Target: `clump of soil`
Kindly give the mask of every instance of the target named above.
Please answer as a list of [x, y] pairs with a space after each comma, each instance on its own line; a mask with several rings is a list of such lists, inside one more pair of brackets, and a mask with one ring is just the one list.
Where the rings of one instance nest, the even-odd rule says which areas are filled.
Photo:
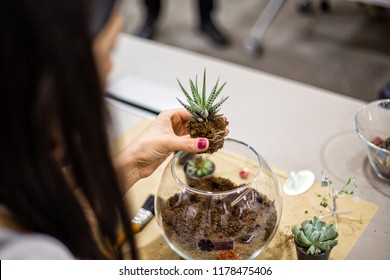
[[[187, 191], [172, 196], [164, 204], [162, 210], [162, 219], [165, 232], [174, 245], [183, 253], [196, 259], [247, 259], [260, 248], [265, 245], [269, 237], [275, 229], [277, 220], [277, 214], [274, 202], [269, 200], [266, 195], [262, 194], [255, 190], [247, 188], [239, 193], [224, 195], [218, 197], [199, 194]], [[215, 192], [230, 190], [239, 187], [227, 179], [219, 177], [211, 177], [206, 179], [191, 182], [191, 187], [198, 190]]]
[[240, 258], [238, 254], [235, 250], [226, 250], [218, 253], [218, 259], [221, 260], [239, 260]]
[[208, 178], [199, 180], [200, 179], [194, 180], [188, 180], [188, 184], [193, 188], [200, 190], [205, 191], [217, 192], [230, 190], [235, 188], [238, 187], [234, 185], [229, 179], [224, 179], [226, 178], [212, 176]]
[[187, 125], [187, 129], [189, 133], [192, 138], [199, 138], [197, 137], [207, 138], [209, 141], [209, 147], [206, 152], [211, 154], [223, 147], [225, 132], [228, 122], [224, 117], [220, 117], [212, 121], [208, 120], [204, 122], [190, 121]]

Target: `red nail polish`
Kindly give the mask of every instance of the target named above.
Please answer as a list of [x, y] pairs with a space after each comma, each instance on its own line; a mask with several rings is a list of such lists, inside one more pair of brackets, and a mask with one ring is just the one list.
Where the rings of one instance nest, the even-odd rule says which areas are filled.
[[197, 145], [199, 150], [200, 149], [205, 149], [207, 145], [207, 140], [203, 138], [201, 139], [199, 139]]

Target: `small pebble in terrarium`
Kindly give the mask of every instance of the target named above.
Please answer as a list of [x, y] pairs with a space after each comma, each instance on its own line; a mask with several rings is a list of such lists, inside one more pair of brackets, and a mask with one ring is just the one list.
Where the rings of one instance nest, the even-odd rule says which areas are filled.
[[389, 137], [384, 140], [380, 137], [377, 136], [371, 140], [371, 143], [375, 145], [380, 148], [387, 150], [385, 151], [379, 150], [375, 152], [372, 152], [372, 157], [377, 167], [385, 177], [390, 178], [390, 154], [389, 156], [390, 148], [390, 137]]
[[249, 175], [249, 169], [245, 167], [243, 168], [239, 171], [239, 173], [240, 177], [244, 179], [246, 179]]
[[390, 151], [390, 137], [389, 137], [384, 140], [380, 137], [376, 137], [370, 142], [379, 147]]
[[371, 140], [371, 143], [380, 148], [390, 151], [390, 137], [389, 137], [384, 140], [381, 138], [377, 136], [376, 138], [375, 136], [375, 138]]
[[374, 137], [376, 138], [372, 139], [371, 143], [379, 147], [383, 142], [383, 141], [384, 140], [379, 137]]

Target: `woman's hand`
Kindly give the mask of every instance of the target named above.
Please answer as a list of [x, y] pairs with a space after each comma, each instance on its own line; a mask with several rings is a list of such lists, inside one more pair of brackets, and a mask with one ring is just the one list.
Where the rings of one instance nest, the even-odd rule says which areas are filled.
[[186, 124], [192, 115], [184, 109], [162, 111], [155, 120], [121, 152], [114, 158], [114, 163], [116, 168], [119, 173], [119, 177], [121, 182], [124, 187], [124, 191], [127, 191], [135, 182], [152, 174], [157, 167], [174, 151], [182, 150], [188, 152], [197, 153], [207, 150], [209, 143], [206, 138], [190, 138], [186, 129]]

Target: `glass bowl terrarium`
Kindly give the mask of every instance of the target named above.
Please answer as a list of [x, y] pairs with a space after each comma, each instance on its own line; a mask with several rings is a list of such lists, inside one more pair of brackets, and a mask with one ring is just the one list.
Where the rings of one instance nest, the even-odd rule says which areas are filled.
[[390, 99], [385, 99], [381, 100], [377, 100], [369, 103], [363, 106], [356, 112], [354, 120], [354, 125], [356, 132], [365, 148], [370, 163], [377, 176], [388, 181], [390, 180]]
[[155, 212], [158, 224], [162, 234], [172, 249], [185, 259], [252, 259], [262, 252], [271, 241], [278, 227], [282, 211], [282, 202], [281, 189], [276, 177], [268, 163], [250, 146], [237, 140], [225, 138], [223, 148], [214, 153], [200, 155], [212, 163], [212, 173], [196, 177], [188, 177], [187, 170], [188, 162], [196, 159], [199, 155], [188, 157], [182, 152], [178, 152], [166, 167], [164, 171], [155, 202]]

